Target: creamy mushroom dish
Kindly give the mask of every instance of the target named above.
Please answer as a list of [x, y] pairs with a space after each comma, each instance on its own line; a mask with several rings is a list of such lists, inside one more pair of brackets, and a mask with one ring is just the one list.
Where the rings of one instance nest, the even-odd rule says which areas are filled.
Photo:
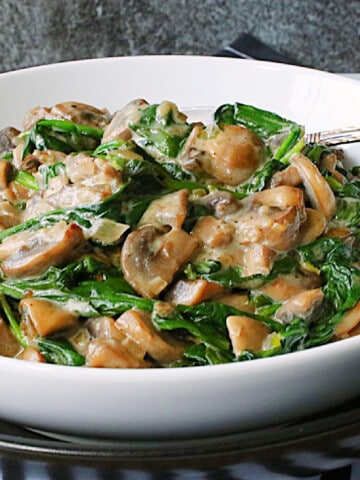
[[342, 151], [315, 144], [306, 144], [303, 127], [270, 112], [239, 103], [222, 105], [214, 112], [212, 124], [192, 123], [169, 100], [155, 105], [137, 99], [115, 113], [72, 101], [49, 107], [37, 107], [26, 114], [22, 132], [11, 126], [0, 131], [0, 355], [31, 361], [90, 367], [132, 368], [195, 366], [255, 359], [304, 349], [360, 333], [360, 259], [359, 248], [360, 190], [359, 168], [345, 169]]

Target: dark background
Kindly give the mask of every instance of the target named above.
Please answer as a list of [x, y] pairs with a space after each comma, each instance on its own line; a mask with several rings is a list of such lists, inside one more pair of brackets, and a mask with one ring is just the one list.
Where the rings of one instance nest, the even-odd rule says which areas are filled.
[[360, 72], [360, 0], [153, 0], [0, 0], [0, 71], [8, 71], [23, 67], [76, 59], [109, 56], [163, 54], [190, 54], [211, 55], [233, 41], [241, 32], [251, 33], [268, 45], [293, 58], [297, 63], [332, 72]]

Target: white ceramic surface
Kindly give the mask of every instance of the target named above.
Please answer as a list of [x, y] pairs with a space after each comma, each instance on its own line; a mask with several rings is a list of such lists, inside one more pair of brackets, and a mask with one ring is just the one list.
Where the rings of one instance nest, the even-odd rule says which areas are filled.
[[[103, 370], [34, 364], [13, 359], [0, 358], [0, 417], [31, 427], [73, 435], [104, 436], [123, 438], [172, 438], [209, 435], [244, 430], [291, 420], [335, 406], [360, 394], [360, 337], [350, 339], [305, 351], [277, 357], [236, 364], [180, 369], [134, 370]], [[34, 68], [0, 75], [0, 128], [9, 125], [20, 126], [26, 110], [38, 105], [49, 105], [68, 100], [78, 100], [114, 111], [132, 99], [141, 97], [153, 102], [172, 100], [181, 107], [217, 105], [238, 101], [274, 111], [305, 125], [308, 131], [360, 124], [360, 85], [357, 81], [308, 69], [269, 63], [234, 59], [195, 57], [133, 57], [80, 61]], [[352, 163], [360, 158], [359, 145], [348, 149]]]

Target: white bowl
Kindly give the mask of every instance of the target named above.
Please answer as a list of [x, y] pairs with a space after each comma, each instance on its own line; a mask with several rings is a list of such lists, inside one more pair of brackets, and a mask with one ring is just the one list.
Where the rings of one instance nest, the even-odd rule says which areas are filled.
[[[0, 417], [33, 428], [73, 435], [102, 436], [122, 438], [169, 438], [205, 436], [257, 428], [299, 418], [337, 405], [360, 394], [360, 377], [357, 373], [360, 357], [360, 336], [304, 351], [271, 358], [233, 364], [179, 369], [120, 370], [91, 369], [37, 364], [0, 357], [0, 382], [1, 388]], [[144, 98], [153, 103], [166, 99], [174, 101], [182, 108], [206, 106], [238, 101], [271, 110], [305, 125], [308, 131], [360, 124], [360, 85], [357, 81], [314, 70], [263, 62], [232, 59], [174, 56], [170, 57], [151, 57], [113, 58], [72, 62], [33, 68], [0, 75], [0, 128], [10, 125], [20, 127], [25, 111], [38, 105], [49, 106], [66, 100], [77, 100], [113, 111], [135, 98]], [[355, 145], [349, 150], [350, 162], [360, 161], [359, 147]]]

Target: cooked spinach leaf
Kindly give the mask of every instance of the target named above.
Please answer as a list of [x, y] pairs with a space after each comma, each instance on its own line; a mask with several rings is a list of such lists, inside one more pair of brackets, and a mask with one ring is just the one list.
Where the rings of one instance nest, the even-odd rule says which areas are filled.
[[166, 108], [163, 113], [161, 105], [155, 104], [143, 109], [140, 120], [135, 124], [129, 126], [137, 135], [135, 142], [142, 148], [149, 153], [149, 148], [154, 148], [162, 155], [169, 158], [174, 158], [179, 154], [180, 150], [191, 130], [191, 126], [184, 120], [180, 120], [178, 114], [173, 110], [177, 107]]
[[290, 256], [285, 256], [275, 262], [273, 267], [269, 275], [258, 274], [247, 276], [243, 276], [241, 266], [236, 266], [223, 268], [220, 262], [211, 259], [197, 264], [188, 264], [185, 269], [184, 272], [188, 278], [193, 280], [197, 278], [202, 278], [209, 281], [218, 283], [228, 289], [241, 288], [255, 288], [271, 280], [281, 274], [291, 273], [297, 269], [298, 263], [294, 257]]
[[35, 150], [56, 150], [68, 154], [74, 152], [78, 152], [90, 150], [94, 150], [99, 143], [103, 135], [103, 131], [86, 125], [80, 125], [66, 120], [50, 119], [52, 120], [42, 119], [37, 122], [30, 131], [27, 137], [23, 150], [22, 159]]

